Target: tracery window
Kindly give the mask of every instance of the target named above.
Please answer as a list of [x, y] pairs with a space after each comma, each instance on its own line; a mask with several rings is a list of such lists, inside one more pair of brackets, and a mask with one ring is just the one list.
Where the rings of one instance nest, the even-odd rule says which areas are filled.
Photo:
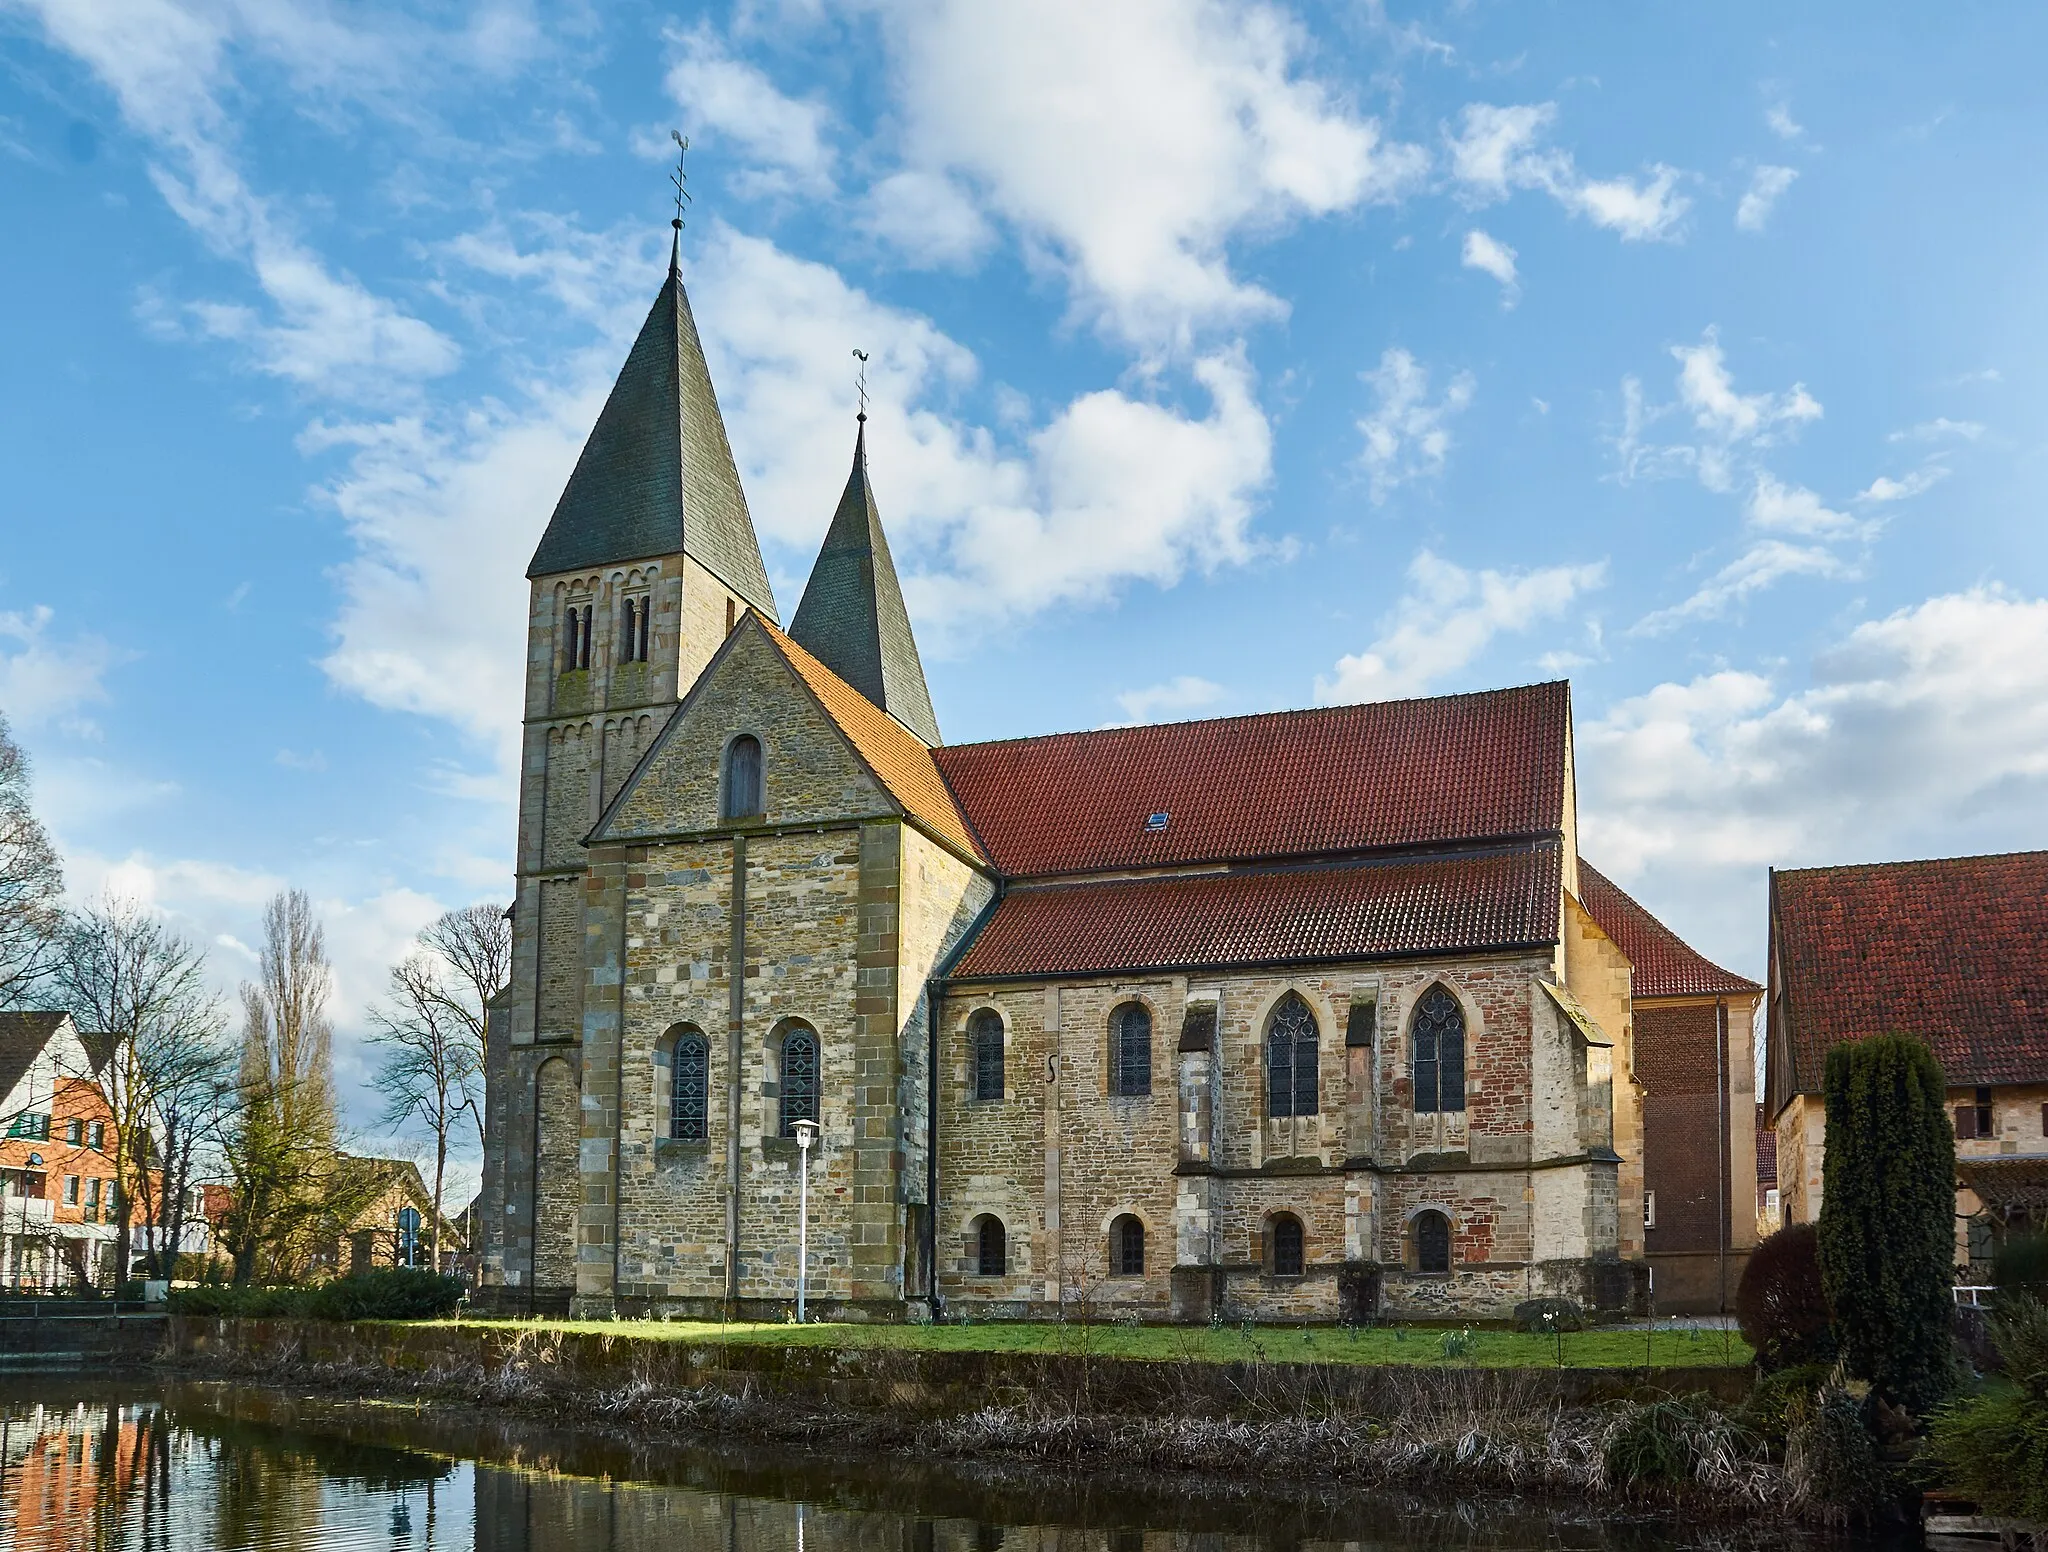
[[976, 1271], [979, 1276], [1001, 1276], [1007, 1273], [1006, 1230], [1001, 1220], [990, 1214], [979, 1219], [976, 1225]]
[[1318, 1027], [1310, 1006], [1297, 994], [1289, 991], [1274, 1008], [1267, 1025], [1268, 1114], [1273, 1117], [1306, 1116], [1319, 1112]]
[[1271, 1275], [1278, 1277], [1301, 1277], [1305, 1269], [1305, 1236], [1302, 1221], [1291, 1213], [1280, 1213], [1271, 1220]]
[[1451, 1227], [1449, 1218], [1441, 1211], [1430, 1209], [1417, 1214], [1411, 1227], [1416, 1271], [1424, 1273], [1447, 1273], [1451, 1271]]
[[1466, 1070], [1465, 1019], [1459, 1002], [1446, 988], [1439, 984], [1430, 988], [1417, 1004], [1412, 1033], [1413, 1110], [1418, 1114], [1462, 1112], [1465, 1108]]
[[1124, 1214], [1113, 1220], [1110, 1229], [1111, 1269], [1114, 1276], [1143, 1276], [1145, 1269], [1145, 1233], [1143, 1223], [1134, 1215]]
[[677, 1141], [700, 1142], [708, 1140], [708, 1042], [700, 1033], [692, 1030], [678, 1035], [671, 1052], [670, 1137]]
[[819, 1048], [816, 1034], [806, 1025], [797, 1024], [790, 1027], [782, 1040], [779, 1094], [779, 1135], [794, 1139], [796, 1123], [801, 1120], [819, 1122]]
[[1151, 1093], [1152, 1067], [1152, 1024], [1150, 1012], [1142, 1003], [1128, 1002], [1113, 1009], [1110, 1020], [1110, 1093], [1119, 1096], [1146, 1096]]
[[756, 816], [762, 813], [762, 752], [759, 739], [743, 734], [732, 741], [727, 750], [723, 798], [723, 819], [732, 820]]
[[1001, 1016], [994, 1009], [982, 1008], [969, 1015], [968, 1028], [972, 1066], [972, 1098], [979, 1102], [1001, 1101], [1004, 1097], [1004, 1029]]

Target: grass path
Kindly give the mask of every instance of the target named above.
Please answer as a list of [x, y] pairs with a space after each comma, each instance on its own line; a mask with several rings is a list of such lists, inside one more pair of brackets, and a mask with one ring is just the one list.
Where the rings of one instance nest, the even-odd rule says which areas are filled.
[[961, 1351], [1085, 1355], [1159, 1361], [1231, 1362], [1238, 1361], [1596, 1368], [1742, 1367], [1752, 1362], [1751, 1350], [1735, 1331], [1666, 1328], [1586, 1331], [1553, 1337], [1494, 1330], [1455, 1333], [1438, 1328], [1174, 1327], [1023, 1323], [908, 1325], [731, 1323], [697, 1321], [466, 1320], [462, 1325], [613, 1335], [648, 1340], [956, 1352]]

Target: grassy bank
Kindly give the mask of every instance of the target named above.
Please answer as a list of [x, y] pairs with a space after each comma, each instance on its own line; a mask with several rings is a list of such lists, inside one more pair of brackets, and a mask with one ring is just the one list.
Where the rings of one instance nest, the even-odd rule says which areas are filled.
[[1224, 1327], [1121, 1326], [1112, 1324], [993, 1323], [917, 1325], [719, 1323], [702, 1321], [467, 1320], [465, 1326], [485, 1325], [537, 1332], [626, 1335], [645, 1340], [939, 1352], [981, 1352], [1103, 1357], [1165, 1362], [1236, 1362], [1500, 1368], [1638, 1369], [1748, 1367], [1754, 1355], [1737, 1332], [1663, 1328], [1593, 1330], [1548, 1336], [1496, 1330], [1447, 1331], [1440, 1328]]

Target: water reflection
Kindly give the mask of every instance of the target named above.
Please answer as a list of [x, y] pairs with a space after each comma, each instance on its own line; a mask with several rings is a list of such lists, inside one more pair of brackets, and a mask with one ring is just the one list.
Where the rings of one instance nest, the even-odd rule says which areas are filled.
[[857, 1460], [662, 1445], [592, 1430], [542, 1428], [474, 1413], [345, 1402], [240, 1386], [15, 1379], [0, 1381], [0, 1548], [21, 1552], [270, 1552], [274, 1549], [520, 1552], [1146, 1552], [1392, 1552], [1396, 1549], [1584, 1549], [1588, 1552], [1678, 1552], [1740, 1544], [1789, 1549], [1795, 1541], [1767, 1531], [1709, 1536], [1661, 1524], [1600, 1522], [1523, 1505], [1196, 1491], [1179, 1479], [1105, 1476], [1082, 1478], [895, 1458]]

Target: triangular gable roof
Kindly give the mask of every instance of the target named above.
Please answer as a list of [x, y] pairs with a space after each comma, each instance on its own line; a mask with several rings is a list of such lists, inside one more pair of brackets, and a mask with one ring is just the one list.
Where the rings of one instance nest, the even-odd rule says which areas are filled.
[[0, 1011], [0, 1103], [4, 1101], [34, 1064], [69, 1015], [62, 1012], [36, 1011]]
[[1761, 986], [1708, 960], [1581, 856], [1579, 860], [1580, 902], [1599, 927], [1618, 945], [1633, 965], [1632, 991], [1634, 998], [1728, 995], [1760, 992]]
[[[1569, 686], [1561, 681], [1505, 690], [943, 747], [932, 755], [990, 858], [1005, 874], [1030, 876], [1350, 853], [1384, 848], [1529, 838], [1562, 833], [1570, 735]], [[1166, 815], [1162, 828], [1147, 826], [1151, 815]]]
[[868, 475], [865, 451], [863, 414], [850, 474], [788, 634], [878, 707], [902, 722], [928, 746], [941, 742], [922, 666]]
[[775, 604], [674, 250], [669, 272], [574, 468], [526, 573], [531, 578], [682, 552], [688, 554], [758, 610], [773, 618]]

